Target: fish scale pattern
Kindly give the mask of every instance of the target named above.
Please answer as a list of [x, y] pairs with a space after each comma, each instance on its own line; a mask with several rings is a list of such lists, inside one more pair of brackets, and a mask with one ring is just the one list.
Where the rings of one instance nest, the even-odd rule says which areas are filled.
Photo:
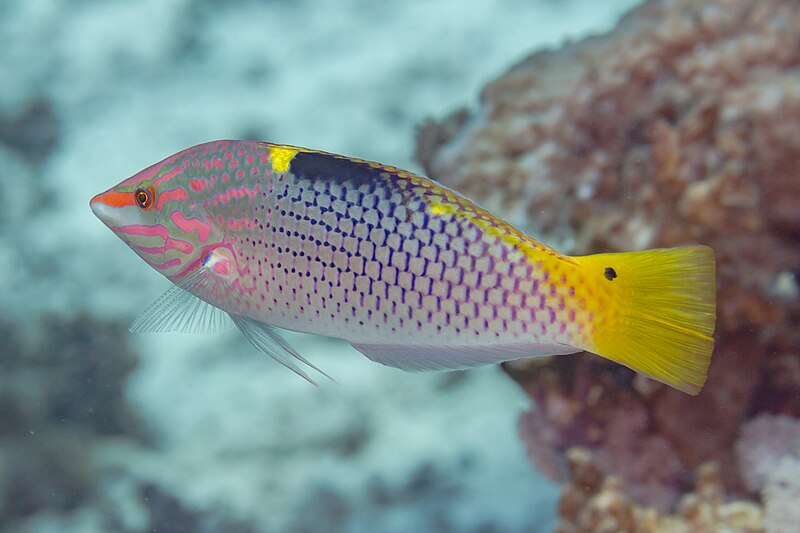
[[192, 193], [196, 202], [203, 202], [213, 222], [224, 229], [225, 244], [234, 251], [240, 280], [225, 305], [236, 311], [285, 328], [313, 331], [358, 342], [410, 342], [429, 345], [474, 345], [540, 342], [574, 344], [583, 327], [576, 317], [575, 287], [567, 278], [568, 263], [563, 263], [560, 277], [551, 265], [531, 260], [517, 243], [532, 243], [509, 227], [488, 225], [493, 216], [430, 180], [394, 168], [320, 152], [296, 150], [284, 171], [276, 169], [277, 150], [285, 149], [263, 143], [221, 142], [188, 151], [175, 164], [193, 169]]

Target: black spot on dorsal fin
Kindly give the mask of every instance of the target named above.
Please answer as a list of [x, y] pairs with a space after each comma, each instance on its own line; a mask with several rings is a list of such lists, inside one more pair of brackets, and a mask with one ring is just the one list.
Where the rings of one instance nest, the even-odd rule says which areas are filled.
[[611, 267], [606, 267], [604, 271], [604, 275], [607, 280], [612, 281], [617, 277], [617, 273], [615, 269]]
[[289, 166], [290, 172], [300, 179], [323, 180], [339, 183], [351, 183], [357, 187], [363, 184], [374, 184], [377, 180], [395, 177], [400, 173], [397, 169], [362, 160], [354, 159], [322, 152], [307, 151], [300, 151], [292, 159]]

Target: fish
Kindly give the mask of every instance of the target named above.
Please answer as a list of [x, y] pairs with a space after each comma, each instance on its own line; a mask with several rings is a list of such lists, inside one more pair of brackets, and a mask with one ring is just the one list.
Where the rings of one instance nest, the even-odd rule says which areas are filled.
[[287, 343], [280, 330], [290, 330], [342, 339], [373, 361], [407, 371], [454, 370], [535, 357], [591, 352], [694, 396], [704, 386], [713, 350], [716, 309], [715, 259], [713, 249], [702, 245], [578, 256], [563, 255], [450, 189], [427, 177], [379, 163], [295, 146], [243, 140], [223, 140], [204, 143], [181, 151], [133, 175], [89, 200], [93, 213], [147, 263], [174, 284], [131, 324], [132, 332], [215, 332], [234, 324], [254, 346], [312, 383], [311, 370], [330, 377]]

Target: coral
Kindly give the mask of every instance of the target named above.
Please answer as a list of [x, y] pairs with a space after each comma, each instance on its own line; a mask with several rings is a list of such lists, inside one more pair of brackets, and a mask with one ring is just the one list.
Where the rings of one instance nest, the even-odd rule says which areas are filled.
[[724, 487], [717, 466], [711, 462], [698, 467], [696, 484], [693, 491], [683, 496], [674, 514], [663, 513], [654, 508], [639, 505], [628, 496], [620, 479], [616, 476], [604, 474], [592, 452], [585, 448], [573, 447], [567, 453], [569, 465], [570, 480], [563, 491], [559, 504], [559, 512], [562, 519], [557, 529], [559, 533], [598, 532], [635, 532], [708, 533], [720, 531], [733, 531], [754, 533], [764, 531], [764, 518], [761, 508], [754, 503], [740, 500], [727, 501]]
[[800, 459], [800, 420], [783, 415], [772, 415], [764, 414], [751, 419], [742, 426], [741, 434], [735, 446], [743, 479], [751, 491], [756, 492], [762, 489], [770, 473], [776, 471], [778, 463], [785, 458], [791, 458]]
[[597, 450], [595, 459], [604, 470], [613, 472], [625, 480], [627, 490], [636, 500], [646, 502], [662, 510], [670, 508], [690, 485], [691, 479], [679, 457], [666, 438], [649, 430], [652, 420], [646, 403], [632, 392], [609, 393], [616, 385], [615, 375], [605, 367], [587, 362], [568, 368], [575, 360], [558, 361], [556, 372], [569, 373], [574, 371], [572, 392], [568, 394], [559, 386], [555, 372], [528, 388], [536, 406], [520, 418], [520, 432], [527, 445], [528, 453], [539, 469], [554, 479], [563, 479], [567, 469], [566, 458], [559, 452], [577, 444]]
[[761, 494], [761, 498], [764, 503], [765, 525], [767, 531], [778, 533], [797, 531], [797, 524], [800, 524], [800, 508], [797, 504], [800, 499], [800, 420], [782, 415], [759, 415], [743, 425], [740, 437], [736, 444], [736, 450], [743, 478], [750, 490]]
[[763, 411], [800, 417], [800, 327], [797, 273], [800, 259], [800, 71], [800, 13], [793, 0], [708, 0], [651, 0], [629, 12], [612, 32], [532, 55], [483, 89], [479, 110], [465, 116], [463, 109], [441, 123], [424, 125], [418, 139], [418, 157], [430, 176], [462, 192], [541, 239], [569, 253], [582, 254], [704, 243], [714, 248], [717, 257], [718, 289], [717, 344], [705, 390], [693, 398], [593, 356], [559, 357], [546, 362], [505, 365], [537, 405], [520, 420], [521, 433], [536, 464], [555, 479], [564, 479], [566, 450], [577, 444], [594, 450], [598, 463], [619, 477], [628, 495], [639, 503], [669, 510], [690, 487], [695, 470], [708, 460], [720, 465], [722, 482], [730, 493], [745, 493], [732, 449], [743, 421]]
[[771, 533], [796, 533], [800, 519], [800, 507], [798, 503], [800, 499], [800, 458], [786, 456], [779, 460], [767, 477], [763, 492], [763, 499], [765, 503], [765, 514], [764, 521], [766, 529]]
[[3, 341], [0, 370], [0, 529], [6, 521], [27, 516], [41, 509], [68, 510], [77, 507], [93, 493], [95, 482], [90, 455], [93, 443], [104, 436], [141, 434], [141, 427], [124, 400], [124, 383], [138, 360], [125, 344], [126, 328], [119, 323], [99, 321], [82, 315], [67, 319], [51, 318], [26, 329], [0, 319], [0, 337]]
[[168, 531], [178, 533], [212, 533], [216, 532], [245, 533], [257, 533], [257, 529], [249, 523], [233, 519], [217, 517], [213, 514], [188, 508], [176, 497], [154, 484], [146, 484], [140, 487], [141, 498], [146, 507], [148, 525], [141, 530], [146, 531]]
[[51, 102], [44, 98], [37, 98], [27, 103], [25, 108], [13, 115], [6, 114], [0, 109], [0, 145], [5, 145], [26, 158], [34, 162], [43, 162], [57, 145], [60, 134], [60, 123]]

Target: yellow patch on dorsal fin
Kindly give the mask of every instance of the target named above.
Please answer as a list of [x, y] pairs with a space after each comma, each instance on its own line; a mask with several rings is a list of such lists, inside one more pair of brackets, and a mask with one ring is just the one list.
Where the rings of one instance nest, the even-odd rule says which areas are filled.
[[542, 260], [552, 258], [572, 264], [576, 263], [571, 257], [562, 255], [551, 248], [526, 235], [516, 228], [465, 198], [459, 198], [445, 189], [437, 186], [437, 190], [435, 194], [425, 198], [429, 206], [429, 213], [436, 216], [455, 216], [464, 218], [476, 226], [485, 234], [500, 240], [510, 247], [518, 249], [531, 264], [540, 264]]
[[270, 146], [270, 159], [273, 171], [282, 173], [288, 171], [291, 161], [298, 154], [298, 149], [285, 146]]

